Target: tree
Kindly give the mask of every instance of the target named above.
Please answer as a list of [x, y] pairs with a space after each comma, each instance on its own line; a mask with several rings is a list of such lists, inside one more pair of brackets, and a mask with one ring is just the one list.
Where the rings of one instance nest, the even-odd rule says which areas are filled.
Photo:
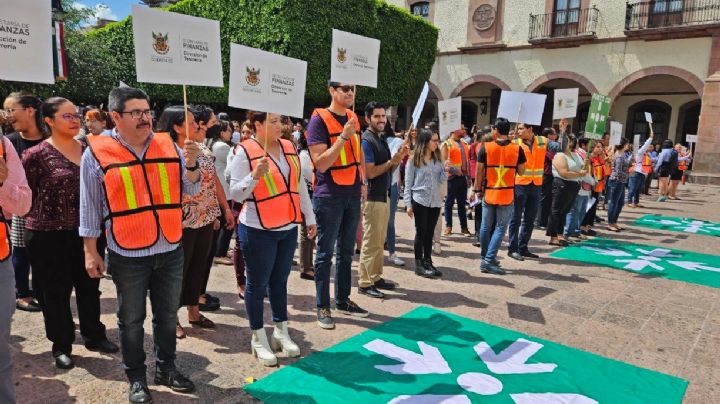
[[62, 19], [65, 30], [68, 35], [79, 31], [87, 22], [95, 17], [95, 12], [94, 8], [78, 6], [74, 0], [60, 0], [62, 15]]

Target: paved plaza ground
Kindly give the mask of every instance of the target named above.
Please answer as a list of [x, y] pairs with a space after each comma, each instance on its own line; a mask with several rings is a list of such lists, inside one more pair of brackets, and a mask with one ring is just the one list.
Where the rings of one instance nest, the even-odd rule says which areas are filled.
[[[407, 268], [385, 266], [385, 278], [399, 283], [399, 288], [383, 301], [358, 295], [354, 286], [352, 298], [372, 313], [368, 318], [358, 319], [336, 315], [336, 330], [322, 330], [316, 324], [314, 283], [300, 279], [296, 267], [289, 280], [290, 333], [305, 355], [322, 350], [365, 330], [392, 319], [420, 305], [425, 305], [553, 341], [642, 367], [677, 376], [689, 381], [685, 403], [720, 403], [720, 289], [659, 278], [548, 257], [552, 251], [543, 232], [536, 230], [530, 248], [541, 255], [540, 260], [519, 262], [507, 258], [505, 249], [500, 254], [500, 260], [509, 273], [503, 277], [482, 274], [479, 269], [479, 251], [471, 245], [473, 239], [456, 234], [443, 240], [443, 254], [434, 261], [445, 275], [440, 281], [419, 278], [411, 271], [413, 226], [411, 220], [402, 212], [397, 214], [399, 256], [406, 261]], [[243, 305], [238, 299], [232, 267], [214, 266], [208, 291], [221, 298], [222, 309], [205, 315], [218, 325], [212, 331], [187, 328], [188, 338], [178, 341], [177, 366], [198, 385], [193, 395], [176, 394], [164, 387], [150, 386], [156, 403], [242, 403], [255, 401], [242, 390], [248, 378], [262, 378], [278, 368], [263, 368], [249, 353], [250, 333]], [[68, 372], [53, 367], [50, 342], [46, 338], [41, 314], [17, 311], [12, 326], [12, 348], [14, 355], [18, 403], [127, 403], [127, 383], [120, 365], [120, 354], [108, 355], [86, 351], [78, 333], [73, 353], [76, 367]], [[683, 200], [657, 203], [654, 196], [643, 199], [644, 208], [624, 209], [619, 223], [628, 229], [618, 235], [598, 228], [601, 236], [617, 240], [710, 254], [720, 255], [720, 238], [658, 230], [630, 225], [636, 218], [649, 213], [720, 221], [720, 188], [687, 184], [678, 193]], [[102, 280], [102, 320], [108, 328], [108, 337], [118, 342], [115, 289], [111, 281]], [[152, 350], [151, 323], [148, 318], [145, 325], [147, 353]], [[148, 378], [151, 382], [155, 366], [149, 356]], [[188, 325], [185, 309], [180, 311], [181, 323]], [[269, 307], [266, 303], [266, 324], [271, 324]], [[294, 361], [279, 358], [280, 368]], [[353, 265], [354, 285], [358, 276]]]

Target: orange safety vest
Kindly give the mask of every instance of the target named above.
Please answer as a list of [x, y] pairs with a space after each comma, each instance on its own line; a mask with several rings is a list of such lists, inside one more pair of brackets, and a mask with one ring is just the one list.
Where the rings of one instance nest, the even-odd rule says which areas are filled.
[[603, 191], [605, 187], [605, 165], [603, 157], [592, 157], [591, 159], [593, 170], [593, 175], [597, 181], [594, 187], [593, 191], [598, 193]]
[[[462, 168], [462, 152], [458, 146], [457, 142], [452, 137], [446, 140], [446, 144], [448, 152], [448, 158], [450, 162], [451, 167]], [[467, 144], [461, 140], [458, 142], [462, 145], [466, 159], [466, 169], [469, 169], [469, 149]], [[455, 175], [449, 173], [447, 175]]]
[[[353, 136], [344, 146], [335, 162], [328, 170], [331, 179], [336, 185], [347, 186], [355, 185], [360, 179], [359, 175], [361, 150], [360, 140], [360, 136]], [[323, 121], [329, 133], [330, 147], [333, 146], [343, 132], [344, 126], [339, 123], [328, 109], [323, 108], [314, 110], [313, 115], [319, 115]], [[355, 118], [356, 133], [360, 131], [360, 125], [356, 114], [352, 110], [347, 110], [347, 114], [348, 120]]]
[[486, 203], [494, 205], [508, 205], [513, 204], [515, 179], [520, 147], [514, 143], [502, 146], [494, 142], [488, 142], [484, 144], [486, 151], [486, 157], [485, 168], [486, 176], [485, 199]]
[[[688, 168], [688, 162], [686, 161], [680, 161], [678, 164], [678, 169], [681, 171], [686, 171]], [[687, 155], [679, 153], [678, 152], [678, 156], [680, 157], [684, 157]]]
[[642, 164], [642, 170], [646, 175], [652, 172], [653, 171], [653, 167], [652, 160], [649, 154], [649, 153], [646, 152], [643, 157]]
[[[0, 262], [7, 260], [11, 253], [11, 245], [9, 237], [9, 224], [1, 207], [0, 209]], [[2, 159], [5, 161], [7, 160], [4, 146], [4, 142], [0, 137], [0, 154], [2, 155]]]
[[[252, 196], [249, 200], [255, 203], [260, 224], [266, 231], [284, 227], [292, 223], [298, 224], [302, 222], [298, 186], [301, 176], [300, 159], [292, 142], [284, 139], [279, 139], [280, 144], [283, 151], [283, 155], [291, 171], [286, 179], [274, 159], [269, 158], [269, 170], [258, 183], [253, 191]], [[265, 156], [265, 151], [256, 139], [248, 139], [240, 144], [247, 155], [251, 173], [255, 168], [259, 160]]]
[[532, 152], [522, 139], [518, 138], [513, 141], [516, 144], [522, 147], [527, 160], [526, 163], [524, 175], [518, 175], [515, 181], [518, 185], [526, 185], [533, 184], [537, 186], [541, 186], [543, 182], [545, 156], [547, 147], [547, 138], [543, 136], [536, 136], [533, 141], [532, 146]]
[[109, 213], [105, 220], [110, 219], [112, 236], [119, 247], [126, 250], [137, 250], [149, 248], [157, 243], [161, 231], [165, 239], [172, 244], [180, 243], [182, 236], [182, 211], [181, 207], [182, 189], [182, 172], [180, 156], [171, 137], [166, 133], [155, 133], [144, 155], [141, 159], [112, 136], [96, 136], [88, 137], [90, 150], [99, 163], [104, 173], [104, 185]]

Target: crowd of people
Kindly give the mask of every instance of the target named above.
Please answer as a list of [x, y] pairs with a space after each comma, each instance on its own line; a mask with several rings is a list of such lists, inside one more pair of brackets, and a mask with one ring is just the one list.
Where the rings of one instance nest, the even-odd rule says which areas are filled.
[[[137, 88], [119, 87], [110, 92], [106, 108], [81, 108], [61, 96], [43, 100], [30, 93], [12, 93], [4, 100], [1, 121], [6, 128], [0, 162], [0, 217], [6, 222], [0, 237], [0, 328], [0, 402], [14, 402], [9, 336], [13, 309], [42, 313], [56, 368], [73, 368], [72, 345], [76, 335], [70, 300], [74, 289], [81, 332], [86, 349], [108, 353], [121, 352], [122, 364], [130, 383], [129, 402], [150, 403], [143, 343], [147, 295], [152, 305], [156, 383], [180, 392], [191, 392], [195, 385], [175, 367], [176, 340], [187, 337], [179, 312], [186, 312], [188, 326], [206, 329], [216, 326], [205, 314], [220, 308], [220, 301], [207, 291], [213, 263], [235, 266], [238, 296], [242, 299], [252, 334], [249, 349], [262, 365], [276, 366], [278, 353], [295, 358], [302, 353], [288, 332], [287, 285], [298, 249], [300, 278], [315, 282], [317, 325], [323, 329], [335, 329], [334, 313], [364, 318], [370, 314], [351, 299], [353, 255], [359, 254], [357, 293], [379, 299], [399, 285], [384, 276], [383, 265], [406, 265], [396, 254], [395, 215], [400, 200], [414, 224], [414, 273], [433, 280], [443, 276], [432, 257], [441, 253], [441, 236], [452, 237], [455, 211], [462, 235], [476, 238], [482, 273], [504, 275], [497, 253], [507, 235], [507, 256], [517, 261], [540, 258], [529, 249], [534, 228], [545, 230], [549, 245], [563, 247], [596, 234], [594, 226], [606, 219], [609, 232], [623, 231], [617, 221], [624, 205], [637, 208], [653, 177], [658, 178], [660, 201], [677, 198], [677, 188], [692, 156], [669, 140], [653, 145], [653, 132], [637, 151], [625, 138], [610, 146], [608, 134], [598, 141], [570, 133], [567, 119], [544, 129], [499, 118], [491, 125], [468, 133], [464, 127], [442, 138], [436, 124], [397, 133], [388, 125], [386, 105], [370, 101], [358, 117], [353, 109], [355, 86], [329, 81], [330, 106], [316, 109], [307, 122], [294, 122], [278, 114], [250, 111], [245, 122], [231, 121], [228, 115], [202, 105], [168, 106], [156, 118], [147, 95]], [[117, 290], [119, 346], [108, 339], [100, 315], [100, 278], [111, 278]], [[263, 319], [264, 299], [269, 298], [273, 330], [268, 339]], [[607, 209], [607, 219], [598, 216], [599, 209]], [[330, 295], [331, 277], [334, 281], [333, 302]], [[467, 220], [476, 222], [472, 232]]]

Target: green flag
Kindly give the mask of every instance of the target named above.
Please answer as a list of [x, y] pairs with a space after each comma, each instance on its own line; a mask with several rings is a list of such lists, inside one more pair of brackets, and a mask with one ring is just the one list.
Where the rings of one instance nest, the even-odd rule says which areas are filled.
[[299, 361], [245, 387], [250, 394], [268, 404], [283, 403], [433, 403], [462, 404], [479, 402], [486, 403], [572, 403], [576, 404], [619, 403], [680, 403], [687, 387], [687, 382], [678, 378], [637, 367], [548, 341], [427, 307], [419, 307], [411, 312]]
[[593, 94], [592, 96], [591, 103], [589, 108], [587, 121], [585, 126], [584, 137], [597, 140], [600, 140], [605, 132], [610, 108], [610, 103], [611, 101], [609, 97], [599, 94]]
[[655, 215], [646, 215], [634, 221], [634, 225], [638, 226], [671, 231], [720, 237], [720, 223], [705, 221], [689, 218]]

